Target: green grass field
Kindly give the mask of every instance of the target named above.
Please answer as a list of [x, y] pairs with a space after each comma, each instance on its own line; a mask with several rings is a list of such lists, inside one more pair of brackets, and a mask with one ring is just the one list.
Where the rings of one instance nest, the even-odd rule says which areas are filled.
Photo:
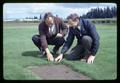
[[[39, 53], [37, 46], [36, 48], [31, 39], [31, 38], [34, 34], [38, 34], [38, 23], [16, 23], [4, 23], [3, 28], [3, 67], [4, 65], [3, 70], [4, 79], [11, 80], [30, 80], [41, 79], [33, 74], [26, 68], [27, 66], [36, 65], [55, 64], [63, 64], [67, 65], [76, 71], [81, 72], [86, 75], [96, 80], [101, 80], [116, 79], [117, 77], [117, 26], [115, 25], [100, 25], [102, 24], [96, 25], [98, 32], [100, 36], [100, 47], [95, 59], [94, 64], [89, 65], [84, 62], [76, 61], [68, 61], [64, 59], [61, 63], [48, 62], [46, 59], [42, 59], [38, 57]], [[49, 46], [50, 50], [52, 50], [52, 47], [54, 46]], [[76, 40], [73, 44], [74, 45], [76, 44]]]

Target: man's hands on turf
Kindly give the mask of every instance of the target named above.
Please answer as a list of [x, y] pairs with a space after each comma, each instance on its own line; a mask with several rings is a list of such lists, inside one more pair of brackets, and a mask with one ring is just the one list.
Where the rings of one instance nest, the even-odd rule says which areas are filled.
[[63, 58], [63, 54], [61, 54], [56, 58], [55, 59], [56, 62], [60, 62]]
[[88, 65], [89, 64], [92, 64], [94, 62], [95, 56], [91, 55], [90, 55], [87, 60]]
[[53, 55], [50, 53], [48, 53], [47, 56], [48, 61], [54, 61]]
[[53, 55], [51, 54], [48, 48], [45, 49], [46, 52], [48, 61], [54, 61]]

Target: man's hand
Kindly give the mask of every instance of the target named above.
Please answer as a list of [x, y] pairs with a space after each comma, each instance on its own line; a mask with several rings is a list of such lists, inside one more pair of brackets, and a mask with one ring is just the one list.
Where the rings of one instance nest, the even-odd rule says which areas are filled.
[[54, 61], [53, 55], [51, 54], [48, 48], [45, 49], [46, 52], [48, 61]]
[[48, 61], [54, 61], [53, 55], [51, 53], [47, 53], [47, 57]]
[[56, 62], [60, 62], [63, 58], [63, 54], [61, 54], [56, 58], [55, 59]]
[[93, 63], [93, 62], [95, 58], [95, 56], [91, 55], [90, 55], [87, 60], [88, 65], [89, 64]]
[[61, 33], [57, 33], [56, 38], [63, 37]]

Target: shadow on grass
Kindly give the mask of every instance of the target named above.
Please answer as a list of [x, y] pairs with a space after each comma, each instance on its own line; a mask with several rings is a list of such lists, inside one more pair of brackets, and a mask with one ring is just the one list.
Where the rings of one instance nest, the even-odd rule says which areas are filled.
[[40, 58], [39, 54], [40, 56], [39, 51], [26, 51], [22, 53], [22, 56], [28, 56], [33, 57]]

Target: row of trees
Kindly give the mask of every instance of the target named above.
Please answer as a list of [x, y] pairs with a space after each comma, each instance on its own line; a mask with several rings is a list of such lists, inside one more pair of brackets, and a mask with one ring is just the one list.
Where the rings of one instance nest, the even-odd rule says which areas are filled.
[[[91, 9], [90, 11], [80, 17], [87, 18], [112, 18], [117, 16], [117, 7], [113, 6], [115, 7], [110, 8], [110, 7], [103, 8], [105, 9], [99, 8]], [[26, 19], [37, 19], [41, 20], [42, 18], [42, 16], [41, 13], [39, 17], [35, 16], [31, 17], [26, 17]], [[58, 15], [55, 16], [58, 17]]]
[[114, 7], [111, 8], [108, 7], [103, 9], [102, 8], [98, 8], [92, 9], [86, 14], [85, 14], [81, 17], [86, 18], [112, 18], [117, 16], [117, 9], [118, 8]]

